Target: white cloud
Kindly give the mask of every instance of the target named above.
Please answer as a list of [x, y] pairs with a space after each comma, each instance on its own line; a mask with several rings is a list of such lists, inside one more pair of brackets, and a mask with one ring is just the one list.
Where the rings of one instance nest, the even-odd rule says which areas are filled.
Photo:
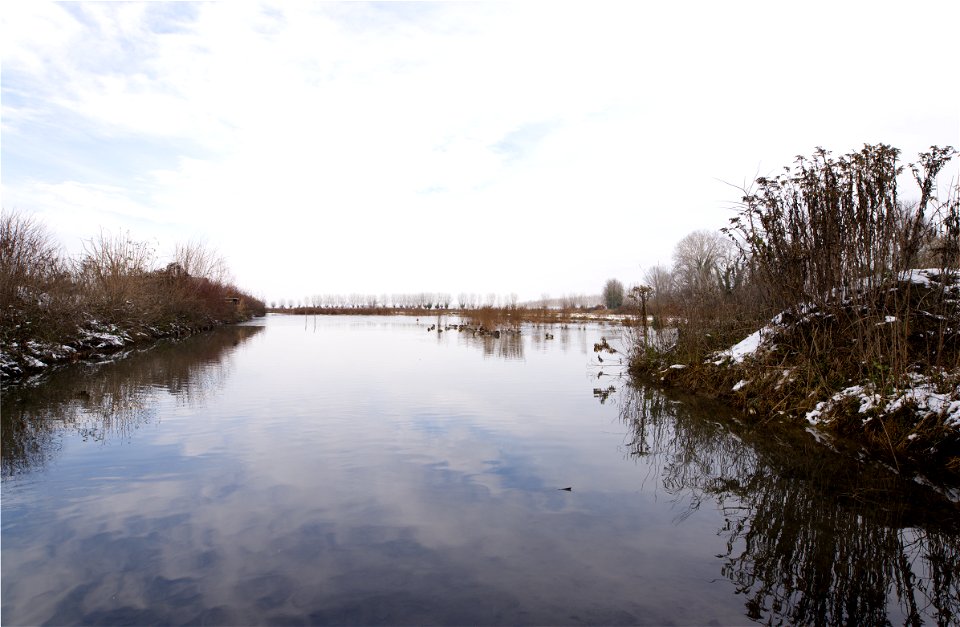
[[[763, 4], [652, 6], [640, 4], [401, 4], [219, 3], [176, 5], [18, 3], [4, 10], [3, 75], [3, 134], [57, 144], [59, 125], [79, 123], [94, 143], [161, 141], [178, 157], [119, 183], [107, 150], [78, 149], [73, 156], [96, 180], [59, 179], [39, 166], [5, 169], [4, 196], [57, 216], [59, 230], [89, 229], [105, 216], [128, 216], [173, 237], [205, 237], [226, 253], [241, 283], [269, 297], [299, 297], [308, 293], [424, 290], [541, 293], [597, 291], [608, 276], [639, 280], [643, 266], [668, 259], [674, 243], [689, 230], [722, 226], [736, 192], [718, 181], [740, 182], [783, 165], [820, 144], [842, 153], [880, 140], [901, 147], [908, 159], [930, 144], [958, 143], [960, 126], [950, 44], [958, 10], [946, 4], [887, 5], [870, 11], [816, 3], [792, 8]], [[17, 162], [16, 143], [5, 141], [4, 163]], [[110, 208], [84, 215], [83, 201]]]

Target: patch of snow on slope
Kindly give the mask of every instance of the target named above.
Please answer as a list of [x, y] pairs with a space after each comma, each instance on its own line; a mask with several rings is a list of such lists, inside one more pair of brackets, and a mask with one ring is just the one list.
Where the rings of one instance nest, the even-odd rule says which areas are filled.
[[713, 355], [718, 359], [713, 363], [716, 365], [721, 365], [725, 359], [729, 359], [736, 363], [740, 363], [748, 356], [755, 355], [761, 345], [763, 333], [769, 331], [769, 327], [766, 327], [753, 333], [737, 344], [726, 350], [720, 352]]
[[953, 398], [950, 393], [938, 393], [930, 383], [923, 383], [906, 390], [903, 394], [892, 401], [887, 408], [890, 412], [895, 411], [907, 403], [915, 407], [919, 410], [938, 415], [944, 414], [946, 425], [953, 427], [960, 427], [960, 399]]
[[946, 426], [960, 429], [960, 390], [944, 393], [938, 392], [931, 381], [921, 376], [913, 376], [913, 386], [898, 390], [890, 395], [883, 395], [874, 392], [872, 386], [851, 386], [818, 403], [814, 408], [805, 415], [806, 420], [812, 424], [817, 424], [823, 421], [823, 417], [840, 402], [849, 397], [859, 400], [859, 414], [865, 414], [878, 407], [882, 414], [891, 414], [906, 406], [914, 408], [919, 418], [926, 415], [943, 416]]
[[934, 268], [928, 268], [926, 269], [914, 269], [906, 271], [902, 276], [902, 280], [907, 281], [913, 284], [928, 287], [933, 287], [933, 282], [939, 285], [944, 284], [949, 286], [956, 284], [958, 278], [955, 270], [945, 272], [940, 269]]
[[24, 355], [24, 360], [27, 365], [34, 368], [44, 368], [47, 364], [29, 355]]

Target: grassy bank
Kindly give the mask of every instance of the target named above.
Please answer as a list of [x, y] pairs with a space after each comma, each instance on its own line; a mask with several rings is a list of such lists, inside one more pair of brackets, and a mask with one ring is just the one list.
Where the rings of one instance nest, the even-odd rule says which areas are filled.
[[960, 481], [960, 189], [955, 184], [942, 200], [936, 195], [936, 177], [956, 153], [951, 149], [932, 149], [911, 166], [920, 200], [903, 202], [896, 185], [903, 170], [897, 150], [880, 144], [836, 159], [821, 150], [778, 177], [760, 179], [744, 193], [739, 212], [725, 231], [737, 248], [712, 266], [699, 257], [683, 283], [658, 290], [651, 309], [670, 321], [671, 331], [650, 336], [635, 345], [630, 365], [634, 375], [724, 398], [756, 421], [788, 420], [814, 425], [820, 430], [854, 440], [899, 470], [916, 469]]
[[36, 373], [56, 363], [97, 356], [161, 337], [190, 334], [217, 325], [244, 320], [264, 313], [264, 303], [232, 285], [223, 260], [198, 244], [176, 246], [172, 262], [159, 266], [151, 248], [126, 236], [112, 237], [103, 233], [86, 242], [83, 255], [76, 259], [67, 258], [42, 224], [25, 214], [5, 211], [0, 218], [0, 375], [6, 380]]
[[[957, 275], [945, 275], [936, 270], [915, 271], [904, 276], [898, 288], [909, 292], [912, 305], [903, 317], [888, 315], [865, 318], [851, 306], [844, 317], [812, 307], [787, 310], [735, 345], [705, 355], [702, 360], [678, 361], [672, 351], [653, 348], [634, 353], [630, 371], [637, 377], [723, 399], [758, 423], [782, 420], [808, 423], [823, 431], [856, 441], [899, 470], [917, 470], [960, 482], [960, 368], [955, 367], [960, 340], [960, 318], [956, 305], [960, 296]], [[889, 342], [906, 330], [905, 360], [911, 364], [905, 371], [893, 371], [890, 358], [866, 364], [859, 358], [868, 339], [850, 332], [853, 317], [872, 326], [875, 342]], [[935, 352], [940, 358], [931, 362], [926, 357]]]

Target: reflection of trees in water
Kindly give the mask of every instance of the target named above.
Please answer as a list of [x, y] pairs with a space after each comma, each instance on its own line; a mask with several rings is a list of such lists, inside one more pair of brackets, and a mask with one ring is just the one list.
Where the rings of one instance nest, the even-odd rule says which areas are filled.
[[[592, 356], [596, 329], [585, 324], [581, 325], [566, 323], [525, 323], [520, 328], [518, 333], [516, 329], [503, 330], [498, 337], [490, 333], [476, 333], [469, 329], [447, 331], [458, 335], [458, 343], [481, 349], [485, 356], [502, 358], [510, 360], [523, 360], [525, 356], [525, 342], [529, 342], [529, 349], [536, 352], [558, 348], [565, 353], [574, 347], [583, 355]], [[614, 355], [603, 353], [607, 365], [624, 365], [627, 360], [625, 347], [633, 340], [618, 327], [611, 327], [605, 334], [606, 338], [617, 347], [619, 352]]]
[[707, 500], [716, 500], [728, 522], [718, 533], [727, 539], [721, 572], [745, 598], [748, 617], [768, 624], [886, 624], [890, 622], [956, 624], [960, 617], [960, 532], [956, 507], [932, 492], [883, 469], [854, 461], [813, 441], [806, 433], [771, 428], [749, 429], [733, 423], [723, 424], [703, 418], [694, 405], [673, 403], [657, 390], [623, 385], [620, 403], [621, 417], [630, 427], [629, 454], [646, 457], [655, 467], [667, 492], [688, 501], [686, 516]]
[[458, 335], [459, 341], [471, 346], [480, 348], [486, 357], [496, 357], [511, 360], [524, 360], [524, 342], [522, 333], [502, 332], [498, 338], [489, 333], [481, 334], [470, 331], [450, 331]]
[[223, 385], [229, 374], [229, 363], [225, 358], [232, 349], [264, 329], [257, 326], [231, 326], [218, 329], [177, 342], [162, 342], [148, 350], [133, 354], [113, 362], [92, 366], [77, 365], [53, 372], [41, 384], [34, 386], [25, 385], [4, 389], [2, 399], [2, 476], [7, 477], [41, 466], [54, 456], [60, 447], [59, 436], [64, 429], [73, 429], [87, 439], [103, 441], [109, 438], [125, 438], [151, 418], [157, 396], [164, 392], [175, 398], [178, 404], [200, 406]]

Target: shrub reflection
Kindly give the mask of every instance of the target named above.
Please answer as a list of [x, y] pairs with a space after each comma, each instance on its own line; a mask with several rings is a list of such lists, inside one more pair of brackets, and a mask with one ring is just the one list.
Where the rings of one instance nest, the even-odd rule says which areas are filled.
[[769, 428], [749, 429], [731, 420], [724, 423], [703, 419], [715, 413], [690, 403], [674, 403], [658, 390], [627, 385], [619, 389], [621, 418], [629, 428], [627, 452], [653, 465], [665, 490], [685, 504], [680, 520], [711, 499], [723, 511], [726, 523], [717, 533], [727, 541], [721, 571], [744, 597], [748, 617], [767, 624], [955, 624], [960, 617], [960, 537], [955, 506], [935, 492], [898, 477], [886, 469], [851, 460], [849, 456], [817, 443], [808, 433]]
[[167, 393], [179, 403], [191, 406], [201, 405], [222, 386], [229, 374], [230, 363], [227, 357], [238, 346], [264, 329], [259, 326], [232, 326], [218, 329], [178, 342], [164, 342], [148, 350], [126, 356], [113, 362], [91, 366], [75, 366], [51, 373], [42, 386], [21, 385], [4, 388], [2, 396], [2, 474], [4, 478], [30, 471], [45, 464], [60, 449], [60, 434], [65, 430], [74, 430], [86, 440], [104, 441], [109, 438], [126, 438], [153, 417], [156, 396]]

